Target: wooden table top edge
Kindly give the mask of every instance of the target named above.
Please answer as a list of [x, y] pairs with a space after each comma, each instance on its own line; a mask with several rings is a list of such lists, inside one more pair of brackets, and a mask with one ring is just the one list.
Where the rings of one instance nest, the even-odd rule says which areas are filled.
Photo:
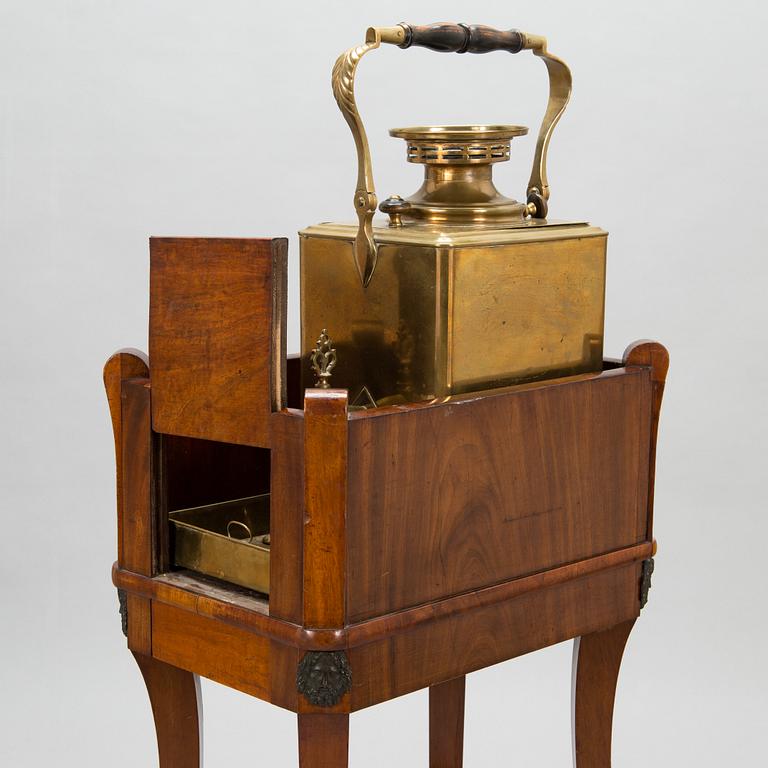
[[198, 589], [191, 580], [189, 586], [179, 586], [169, 574], [147, 577], [121, 568], [115, 563], [112, 569], [112, 582], [119, 589], [203, 616], [213, 618], [301, 650], [344, 650], [375, 642], [385, 637], [407, 632], [422, 624], [446, 618], [461, 612], [475, 610], [511, 600], [533, 591], [546, 589], [599, 572], [652, 558], [656, 542], [645, 541], [641, 543], [465, 593], [366, 620], [342, 629], [316, 629], [304, 627], [269, 615], [266, 604], [257, 610], [237, 603], [238, 593], [233, 590], [230, 600], [204, 594], [202, 581]]
[[[516, 384], [508, 386], [451, 395], [448, 400], [443, 399], [421, 402], [414, 402], [403, 405], [380, 406], [375, 409], [368, 409], [348, 412], [347, 417], [349, 421], [372, 418], [438, 407], [448, 402], [455, 405], [464, 404], [487, 399], [525, 393], [534, 390], [581, 384], [612, 378], [623, 375], [635, 375], [647, 370], [652, 370], [652, 366], [611, 358], [603, 358], [604, 369], [598, 371]], [[304, 409], [285, 406], [274, 411], [273, 415], [303, 419], [305, 415]], [[176, 431], [173, 435], [183, 437], [196, 437], [183, 431]], [[261, 445], [257, 440], [240, 444], [253, 445]], [[146, 384], [151, 390], [151, 383], [149, 377], [141, 377], [146, 379]]]

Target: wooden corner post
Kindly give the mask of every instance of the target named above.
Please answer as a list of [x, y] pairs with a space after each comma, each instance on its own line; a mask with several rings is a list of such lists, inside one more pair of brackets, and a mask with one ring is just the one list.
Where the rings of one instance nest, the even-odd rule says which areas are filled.
[[[118, 350], [104, 366], [104, 382], [110, 409], [115, 441], [118, 533], [118, 567], [146, 577], [154, 576], [155, 568], [155, 540], [152, 492], [153, 435], [151, 425], [151, 397], [147, 356], [135, 349]], [[202, 756], [199, 681], [195, 674], [163, 663], [152, 657], [152, 610], [150, 597], [120, 591], [120, 608], [127, 641], [145, 681], [154, 715], [160, 768], [200, 768]]]
[[[152, 448], [148, 360], [143, 353], [132, 349], [123, 349], [111, 356], [104, 367], [104, 382], [109, 404], [115, 440], [118, 532], [118, 566], [151, 577], [153, 568], [153, 539], [151, 505], [151, 472]], [[132, 594], [120, 594], [120, 606], [124, 630], [131, 650], [147, 655], [151, 654], [151, 612], [149, 600]]]
[[628, 346], [623, 355], [623, 361], [626, 367], [633, 366], [650, 368], [652, 388], [651, 419], [651, 435], [649, 469], [648, 497], [647, 540], [653, 541], [653, 514], [655, 479], [656, 450], [659, 420], [662, 401], [670, 359], [667, 349], [660, 343], [648, 340], [640, 340]]
[[348, 442], [347, 395], [346, 390], [307, 390], [305, 397], [305, 509], [304, 532], [304, 626], [310, 628], [343, 628], [346, 619], [345, 598], [346, 555], [347, 449]]
[[[305, 507], [303, 553], [303, 624], [308, 629], [343, 629], [346, 622], [346, 534], [348, 425], [347, 416], [347, 392], [343, 390], [316, 390], [305, 392]], [[343, 651], [310, 651], [300, 659], [297, 674], [297, 686], [300, 694], [298, 719], [300, 768], [347, 767], [349, 694], [352, 682], [347, 653]]]
[[[612, 724], [615, 696], [623, 652], [636, 619], [632, 618], [615, 626], [577, 638], [574, 643], [572, 675], [572, 722], [573, 756], [575, 768], [609, 768], [611, 764]], [[623, 356], [624, 367], [648, 368], [651, 386], [650, 409], [650, 427], [648, 452], [642, 460], [648, 469], [647, 509], [645, 539], [650, 544], [653, 540], [653, 505], [655, 478], [655, 461], [659, 416], [670, 356], [664, 346], [657, 342], [642, 340], [629, 345]], [[638, 563], [640, 587], [636, 595], [638, 614], [646, 602], [653, 565], [653, 558]]]

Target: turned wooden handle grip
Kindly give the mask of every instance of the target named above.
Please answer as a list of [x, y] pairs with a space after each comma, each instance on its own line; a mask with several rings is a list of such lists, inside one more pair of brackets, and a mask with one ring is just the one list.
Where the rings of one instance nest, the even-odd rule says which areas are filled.
[[470, 25], [459, 23], [436, 23], [431, 25], [415, 26], [404, 24], [400, 25], [405, 29], [405, 41], [398, 47], [405, 48], [413, 46], [424, 47], [438, 52], [475, 53], [484, 53], [500, 50], [516, 53], [520, 52], [525, 44], [525, 35], [517, 30], [499, 30], [485, 25]]

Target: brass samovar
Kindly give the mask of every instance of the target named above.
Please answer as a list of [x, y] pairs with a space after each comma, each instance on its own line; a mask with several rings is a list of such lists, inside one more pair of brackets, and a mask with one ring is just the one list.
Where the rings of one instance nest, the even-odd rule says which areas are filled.
[[[571, 96], [571, 72], [565, 63], [548, 52], [545, 38], [513, 30], [445, 23], [424, 27], [406, 25], [368, 29], [365, 43], [347, 50], [335, 63], [332, 79], [334, 95], [355, 139], [359, 171], [354, 197], [357, 225], [324, 223], [301, 230], [302, 377], [305, 386], [331, 386], [349, 389], [351, 405], [360, 407], [445, 398], [455, 394], [601, 369], [603, 344], [606, 232], [587, 223], [549, 220], [546, 157], [551, 135]], [[527, 134], [527, 127], [510, 125], [427, 126], [391, 129], [390, 135], [406, 140], [408, 162], [424, 164], [425, 176], [421, 188], [410, 197], [391, 196], [378, 205], [367, 137], [355, 100], [354, 79], [359, 59], [383, 43], [448, 52], [531, 51], [548, 66], [550, 99], [540, 128], [525, 203], [505, 197], [496, 189], [492, 177], [493, 164], [509, 159], [511, 139]], [[377, 207], [389, 220], [373, 222]]]

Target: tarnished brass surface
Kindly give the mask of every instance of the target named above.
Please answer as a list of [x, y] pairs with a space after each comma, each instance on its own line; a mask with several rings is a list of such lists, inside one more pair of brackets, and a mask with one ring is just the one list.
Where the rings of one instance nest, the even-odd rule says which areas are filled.
[[[354, 201], [354, 208], [358, 217], [358, 227], [354, 242], [355, 267], [363, 286], [369, 283], [377, 262], [377, 245], [373, 237], [373, 218], [377, 205], [370, 151], [364, 126], [356, 104], [354, 89], [354, 83], [357, 66], [364, 55], [384, 43], [402, 45], [406, 36], [406, 26], [398, 25], [394, 27], [372, 28], [367, 30], [365, 43], [349, 49], [336, 60], [332, 75], [332, 89], [338, 105], [351, 130], [357, 151], [358, 170]], [[529, 49], [546, 63], [549, 76], [549, 101], [538, 135], [533, 167], [528, 186], [526, 204], [521, 207], [520, 214], [546, 219], [550, 193], [546, 172], [546, 159], [548, 147], [554, 128], [564, 111], [570, 97], [572, 82], [570, 70], [564, 62], [547, 51], [546, 38], [521, 32], [524, 41], [522, 49]], [[479, 131], [484, 126], [476, 126]]]
[[175, 565], [182, 567], [267, 594], [269, 593], [269, 494], [176, 511], [169, 513], [169, 520], [172, 531], [172, 556]]
[[378, 266], [367, 288], [361, 285], [354, 267], [354, 226], [325, 224], [301, 231], [302, 339], [302, 370], [306, 386], [312, 385], [310, 359], [317, 327], [332, 327], [340, 362], [334, 371], [334, 386], [348, 389], [353, 401], [365, 386], [377, 403], [426, 400], [546, 377], [598, 370], [602, 355], [606, 232], [586, 225], [521, 226], [495, 230], [406, 226], [373, 228], [378, 247]]

